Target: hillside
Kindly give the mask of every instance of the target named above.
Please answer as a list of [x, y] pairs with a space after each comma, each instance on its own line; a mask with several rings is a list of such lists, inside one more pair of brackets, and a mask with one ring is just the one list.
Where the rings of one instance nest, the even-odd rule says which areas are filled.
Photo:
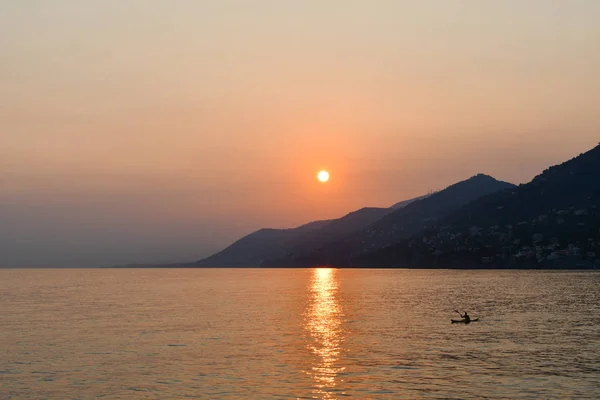
[[367, 266], [492, 267], [588, 267], [600, 264], [600, 210], [600, 145], [593, 149], [560, 165], [549, 168], [528, 183], [513, 189], [489, 195], [456, 210], [433, 226], [425, 233], [378, 251], [356, 258], [352, 264]]
[[283, 258], [290, 254], [306, 251], [330, 242], [341, 239], [370, 225], [390, 213], [403, 208], [416, 201], [427, 197], [432, 194], [428, 194], [399, 202], [388, 208], [365, 207], [347, 214], [337, 219], [311, 222], [295, 228], [287, 229], [278, 229], [264, 228], [245, 236], [223, 250], [211, 256], [190, 265], [215, 267], [226, 266], [236, 267], [257, 266]]
[[279, 255], [285, 254], [287, 248], [292, 245], [294, 241], [306, 234], [319, 229], [329, 224], [329, 220], [311, 222], [293, 229], [273, 229], [265, 228], [252, 233], [240, 239], [221, 251], [209, 257], [194, 263], [198, 266], [207, 266], [216, 267], [227, 266], [231, 267], [250, 266], [258, 266], [266, 259]]
[[261, 229], [242, 238], [223, 250], [205, 259], [198, 261], [195, 265], [202, 266], [230, 266], [234, 267], [245, 266], [261, 266], [266, 261], [283, 257], [295, 248], [303, 246], [308, 246], [330, 240], [335, 240], [350, 233], [361, 229], [377, 220], [393, 210], [386, 208], [374, 208], [366, 207], [348, 214], [338, 219], [312, 222], [293, 229]]
[[395, 210], [403, 208], [412, 203], [418, 200], [420, 200], [428, 197], [432, 195], [434, 192], [432, 192], [425, 195], [410, 199], [399, 202], [390, 207], [391, 209]]
[[362, 229], [335, 240], [315, 242], [313, 246], [297, 246], [285, 256], [268, 262], [271, 266], [309, 266], [333, 264], [345, 265], [351, 259], [365, 253], [396, 243], [438, 223], [440, 219], [448, 215], [459, 207], [485, 195], [506, 189], [515, 188], [512, 184], [499, 181], [487, 175], [479, 174], [466, 180], [452, 185], [443, 190], [411, 203], [386, 215]]

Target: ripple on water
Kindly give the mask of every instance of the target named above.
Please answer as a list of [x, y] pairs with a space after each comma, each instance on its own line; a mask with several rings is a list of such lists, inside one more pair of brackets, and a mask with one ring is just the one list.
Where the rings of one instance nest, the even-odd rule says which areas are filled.
[[[3, 336], [0, 379], [3, 395], [19, 399], [70, 398], [317, 398], [322, 399], [355, 398], [413, 399], [418, 398], [600, 398], [600, 306], [600, 273], [588, 272], [500, 271], [308, 270], [215, 269], [211, 270], [0, 270], [0, 324]], [[456, 308], [482, 318], [476, 325], [449, 324]]]

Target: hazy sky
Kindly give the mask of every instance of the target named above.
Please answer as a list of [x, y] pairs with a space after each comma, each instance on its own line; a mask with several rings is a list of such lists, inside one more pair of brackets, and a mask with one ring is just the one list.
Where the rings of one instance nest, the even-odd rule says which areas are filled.
[[[480, 172], [515, 183], [526, 182], [549, 165], [560, 163], [596, 145], [600, 136], [600, 1], [594, 0], [413, 0], [243, 0], [85, 0], [0, 0], [0, 266], [93, 266], [135, 262], [195, 260], [262, 226], [289, 227], [316, 219], [337, 217], [362, 206], [385, 206], [445, 186]], [[319, 185], [314, 176], [321, 167], [331, 171], [330, 183]]]

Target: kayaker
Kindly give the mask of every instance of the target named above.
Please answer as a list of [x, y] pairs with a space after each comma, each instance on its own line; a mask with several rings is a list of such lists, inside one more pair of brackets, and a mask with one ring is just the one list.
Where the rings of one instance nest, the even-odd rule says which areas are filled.
[[464, 319], [466, 323], [469, 323], [471, 321], [470, 317], [467, 312], [466, 310], [464, 314], [460, 316]]

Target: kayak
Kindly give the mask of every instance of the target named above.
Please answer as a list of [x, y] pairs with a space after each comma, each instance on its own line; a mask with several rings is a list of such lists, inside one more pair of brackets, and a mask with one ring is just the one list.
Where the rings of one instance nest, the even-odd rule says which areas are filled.
[[463, 323], [467, 324], [471, 322], [476, 322], [480, 319], [476, 318], [473, 318], [468, 322], [463, 319], [459, 320], [453, 319], [451, 319], [451, 323]]

